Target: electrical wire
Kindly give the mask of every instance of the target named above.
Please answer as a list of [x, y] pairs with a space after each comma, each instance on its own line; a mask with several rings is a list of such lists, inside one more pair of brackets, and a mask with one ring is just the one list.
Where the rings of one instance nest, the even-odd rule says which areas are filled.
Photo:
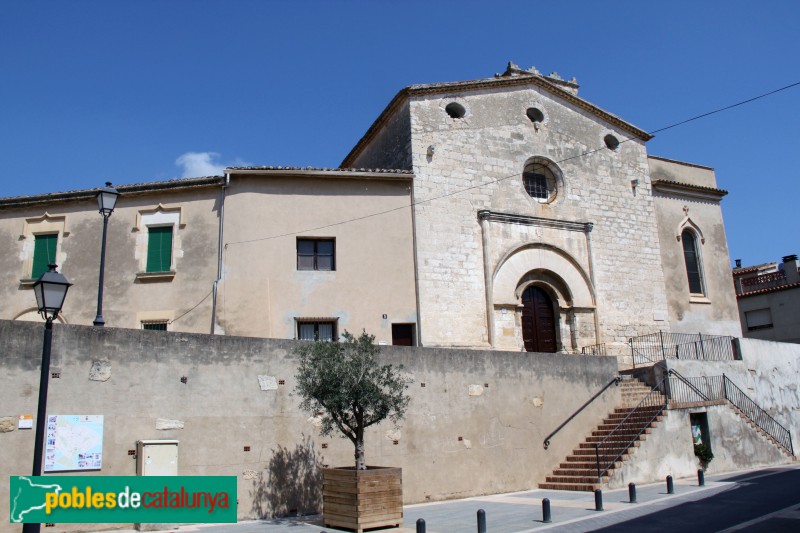
[[[260, 238], [229, 242], [224, 245], [225, 249], [230, 245], [245, 244], [298, 235], [305, 233], [329, 228], [386, 214], [459, 194], [471, 190], [498, 183], [505, 180], [519, 177], [519, 173], [512, 174], [436, 196], [415, 201], [403, 206], [329, 224]], [[741, 106], [800, 85], [800, 81], [782, 87], [712, 111], [706, 112], [648, 132], [649, 136], [664, 131], [725, 111]], [[554, 162], [554, 164], [560, 164], [596, 153], [607, 149], [606, 145], [598, 148], [586, 151]], [[620, 145], [635, 139], [629, 137], [619, 142]]]

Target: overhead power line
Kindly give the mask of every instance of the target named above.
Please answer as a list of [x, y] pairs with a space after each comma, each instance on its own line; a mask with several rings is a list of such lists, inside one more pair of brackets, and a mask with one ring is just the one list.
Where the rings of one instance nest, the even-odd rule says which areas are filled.
[[[436, 196], [428, 198], [417, 200], [406, 205], [373, 213], [320, 226], [258, 238], [226, 243], [225, 248], [231, 245], [252, 243], [307, 233], [379, 216], [459, 194], [471, 190], [500, 182], [509, 179], [519, 177], [519, 173], [512, 174]], [[735, 103], [730, 105], [700, 114], [648, 132], [651, 135], [678, 127], [697, 120], [741, 106], [795, 87], [800, 86], [800, 81], [798, 81], [770, 91]], [[590, 155], [608, 148], [603, 146], [598, 148], [587, 151], [553, 162], [559, 164]], [[622, 144], [633, 140], [633, 138], [626, 138], [618, 144]]]

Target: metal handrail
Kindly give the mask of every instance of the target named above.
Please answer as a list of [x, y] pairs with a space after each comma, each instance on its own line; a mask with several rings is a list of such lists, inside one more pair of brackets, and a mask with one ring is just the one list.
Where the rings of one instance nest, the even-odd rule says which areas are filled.
[[734, 338], [729, 336], [720, 336], [684, 333], [672, 333], [660, 331], [659, 332], [628, 338], [628, 344], [630, 345], [634, 368], [637, 363], [648, 365], [660, 360], [671, 358], [699, 360], [736, 360], [736, 354], [733, 345]]
[[[665, 393], [663, 403], [650, 404], [649, 400], [655, 393], [662, 394], [661, 388], [669, 377], [665, 376], [629, 413], [604, 439], [595, 445], [597, 470], [598, 474], [598, 483], [602, 483], [602, 477], [627, 450], [662, 412], [668, 406], [668, 398]], [[614, 459], [607, 463], [604, 469], [601, 470], [600, 459], [600, 450], [603, 444], [610, 438], [636, 413], [640, 412], [644, 408], [656, 408], [655, 414], [651, 418], [625, 445], [621, 446], [619, 452]]]
[[557, 433], [598, 397], [613, 384], [618, 385], [622, 379], [622, 378], [618, 376], [609, 382], [588, 400], [569, 417], [544, 439], [543, 445], [544, 449], [548, 449], [550, 444], [550, 439]]
[[[697, 387], [681, 374], [677, 371], [673, 369], [668, 370], [668, 375], [675, 376], [703, 399], [703, 401], [710, 401], [710, 399], [707, 395], [700, 391]], [[668, 387], [667, 394], [672, 400], [670, 393], [671, 391]]]
[[[779, 423], [770, 415], [759, 406], [734, 383], [723, 374], [725, 400], [727, 400], [750, 420], [769, 435], [782, 447], [794, 455], [791, 433], [788, 429]], [[728, 392], [728, 385], [732, 387], [733, 396], [737, 397], [735, 401]]]

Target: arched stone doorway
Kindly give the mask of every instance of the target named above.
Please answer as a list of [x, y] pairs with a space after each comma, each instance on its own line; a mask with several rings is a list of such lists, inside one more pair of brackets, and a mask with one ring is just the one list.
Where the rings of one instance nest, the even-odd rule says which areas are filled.
[[[589, 277], [580, 262], [561, 249], [542, 243], [531, 243], [511, 251], [499, 262], [494, 274], [492, 287], [493, 321], [490, 325], [493, 329], [493, 347], [502, 350], [553, 352], [577, 352], [581, 345], [597, 344], [597, 334], [594, 293]], [[527, 298], [539, 299], [539, 303], [531, 302], [532, 308], [525, 309]], [[539, 337], [539, 329], [543, 329], [541, 341]], [[533, 327], [537, 328], [536, 334], [531, 331]], [[545, 315], [547, 308], [552, 312]], [[539, 321], [539, 313], [544, 317]]]
[[522, 304], [521, 318], [522, 334], [525, 351], [532, 352], [538, 352], [553, 353], [557, 351], [556, 332], [556, 318], [553, 301], [543, 289], [535, 285], [530, 285], [524, 291], [521, 298]]

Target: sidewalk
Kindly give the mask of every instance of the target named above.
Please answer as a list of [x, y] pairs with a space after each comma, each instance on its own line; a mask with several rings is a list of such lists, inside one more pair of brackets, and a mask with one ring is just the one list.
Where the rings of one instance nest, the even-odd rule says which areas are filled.
[[[698, 486], [696, 478], [677, 479], [674, 483], [674, 495], [667, 495], [666, 482], [637, 486], [637, 504], [628, 503], [628, 488], [603, 492], [603, 511], [595, 511], [594, 493], [550, 490], [536, 490], [404, 506], [404, 527], [373, 530], [388, 533], [415, 533], [417, 519], [422, 518], [426, 523], [426, 533], [468, 533], [477, 531], [477, 511], [482, 508], [486, 513], [487, 533], [526, 533], [535, 531], [582, 532], [609, 526], [685, 503], [705, 498], [736, 486], [735, 482], [720, 481], [715, 479], [731, 477], [733, 473], [707, 478], [704, 487]], [[176, 530], [181, 533], [195, 532], [204, 533], [311, 533], [348, 531], [323, 527], [321, 514], [301, 517], [281, 518], [240, 522], [236, 524], [210, 524], [181, 526]], [[542, 523], [542, 501], [545, 497], [550, 499], [552, 523]], [[114, 533], [127, 533], [117, 529]]]

